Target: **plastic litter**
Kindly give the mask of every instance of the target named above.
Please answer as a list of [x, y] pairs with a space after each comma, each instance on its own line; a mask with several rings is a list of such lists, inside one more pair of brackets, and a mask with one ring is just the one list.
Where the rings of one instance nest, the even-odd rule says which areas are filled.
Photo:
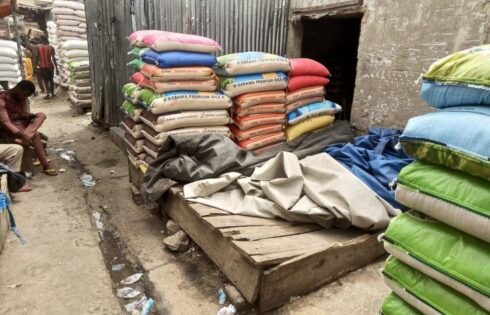
[[82, 173], [81, 179], [85, 187], [94, 187], [96, 185], [96, 181], [94, 180], [92, 175], [84, 173], [83, 175]]
[[145, 305], [147, 301], [147, 298], [144, 294], [143, 297], [139, 300], [131, 302], [125, 305], [125, 310], [130, 313], [131, 313], [136, 310], [142, 310]]
[[149, 298], [142, 310], [141, 315], [148, 315], [153, 307], [154, 303], [153, 299]]
[[70, 140], [66, 140], [61, 143], [64, 144], [70, 144], [76, 141], [72, 139], [68, 139]]
[[235, 315], [237, 310], [236, 309], [234, 306], [235, 305], [230, 304], [229, 306], [221, 308], [218, 312], [217, 315]]
[[67, 171], [65, 170], [67, 169], [61, 168], [59, 169], [59, 173], [63, 173]]
[[117, 289], [117, 296], [120, 298], [130, 299], [135, 297], [141, 294], [142, 292], [138, 290], [134, 289], [130, 287], [123, 287], [125, 288]]
[[220, 305], [223, 305], [225, 303], [226, 299], [226, 295], [223, 289], [222, 288], [218, 290], [219, 302]]
[[117, 264], [112, 266], [112, 271], [121, 271], [123, 268], [124, 270], [125, 264]]
[[136, 273], [128, 277], [120, 282], [122, 284], [128, 285], [133, 284], [137, 282], [142, 278], [143, 274], [144, 273]]
[[22, 283], [16, 283], [18, 284], [8, 285], [7, 288], [9, 288], [14, 289], [18, 287], [22, 286]]
[[75, 161], [75, 160], [74, 156], [70, 155], [65, 152], [64, 152], [62, 153], [61, 153], [60, 157], [65, 160], [69, 162], [71, 162]]

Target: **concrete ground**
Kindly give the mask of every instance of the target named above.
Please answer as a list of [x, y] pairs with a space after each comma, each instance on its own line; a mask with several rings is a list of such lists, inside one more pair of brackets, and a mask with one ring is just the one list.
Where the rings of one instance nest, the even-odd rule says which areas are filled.
[[[65, 168], [66, 172], [56, 177], [48, 177], [38, 172], [31, 183], [33, 192], [15, 194], [13, 209], [18, 225], [28, 242], [23, 246], [12, 233], [8, 237], [6, 247], [0, 258], [0, 314], [127, 314], [123, 306], [131, 300], [120, 300], [116, 295], [120, 280], [136, 272], [144, 272], [143, 280], [132, 286], [156, 300], [155, 314], [215, 314], [220, 308], [216, 292], [226, 283], [226, 279], [215, 266], [199, 249], [194, 247], [186, 253], [176, 255], [163, 248], [162, 221], [151, 208], [135, 206], [131, 198], [128, 180], [127, 159], [110, 140], [107, 131], [92, 124], [89, 115], [75, 116], [65, 97], [60, 96], [48, 102], [38, 98], [33, 105], [33, 111], [43, 111], [49, 117], [42, 131], [50, 137], [49, 152], [55, 168]], [[355, 272], [304, 297], [293, 298], [288, 304], [269, 314], [375, 314], [389, 291], [383, 283], [380, 272], [383, 264], [382, 259], [368, 267]], [[56, 147], [75, 151], [76, 161], [69, 163], [59, 157]], [[83, 173], [92, 174], [98, 184], [93, 188], [85, 188], [79, 178]], [[97, 231], [93, 212], [100, 214], [104, 229]], [[123, 271], [112, 271], [112, 265], [125, 264]], [[70, 138], [76, 141], [70, 144], [62, 144]]]

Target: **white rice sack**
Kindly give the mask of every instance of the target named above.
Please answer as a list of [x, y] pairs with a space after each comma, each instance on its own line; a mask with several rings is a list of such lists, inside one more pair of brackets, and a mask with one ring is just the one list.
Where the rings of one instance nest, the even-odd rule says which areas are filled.
[[84, 49], [72, 49], [65, 51], [64, 56], [69, 59], [72, 59], [78, 57], [88, 57], [89, 55], [88, 50]]
[[223, 126], [228, 124], [230, 120], [227, 110], [214, 110], [212, 111], [192, 111], [166, 115], [162, 116], [157, 116], [147, 112], [143, 112], [141, 117], [140, 117], [143, 122], [158, 132], [163, 132], [176, 129], [193, 127], [214, 126]]
[[77, 106], [87, 106], [92, 104], [91, 99], [85, 100], [81, 100], [77, 99], [75, 94], [71, 93], [69, 93], [69, 98], [72, 103], [73, 104]]
[[228, 127], [224, 126], [216, 126], [214, 127], [198, 127], [177, 129], [159, 133], [156, 132], [152, 129], [143, 127], [142, 133], [144, 137], [157, 146], [161, 146], [166, 140], [169, 136], [174, 135], [191, 136], [195, 136], [200, 135], [204, 133], [210, 133], [219, 134], [227, 137], [231, 137], [231, 133]]
[[52, 9], [52, 13], [56, 16], [63, 15], [72, 16], [70, 15], [75, 15], [75, 10], [68, 8], [56, 7]]
[[205, 92], [188, 92], [179, 91], [175, 92], [162, 93], [162, 97], [157, 97], [148, 105], [151, 107], [150, 111], [155, 114], [161, 114], [171, 112], [187, 110], [206, 110], [227, 109], [231, 107], [232, 103], [231, 99], [227, 96], [221, 93]]
[[84, 21], [82, 24], [81, 22], [78, 26], [81, 28], [85, 28], [86, 30], [87, 26], [87, 25]]
[[8, 40], [0, 40], [0, 47], [5, 48], [9, 48], [13, 50], [15, 51], [13, 52], [17, 52], [18, 49], [17, 44], [16, 42]]
[[78, 25], [74, 26], [69, 26], [61, 25], [59, 28], [60, 31], [64, 31], [69, 32], [79, 33], [81, 34], [86, 33], [86, 29], [84, 28], [80, 28]]
[[220, 75], [229, 76], [234, 76], [247, 74], [277, 72], [288, 72], [290, 69], [289, 61], [287, 58], [272, 54], [261, 52], [244, 52], [240, 53], [230, 54], [218, 57], [218, 63], [216, 72]]
[[85, 10], [85, 6], [82, 2], [71, 1], [55, 0], [53, 3], [53, 7], [58, 8], [68, 8], [74, 10]]
[[86, 18], [85, 11], [83, 10], [76, 10], [75, 13], [75, 15], [83, 18]]
[[69, 90], [75, 93], [76, 94], [90, 94], [91, 92], [91, 86], [83, 87], [79, 87], [75, 85], [70, 85]]
[[71, 15], [71, 14], [69, 15], [56, 15], [56, 21], [58, 22], [60, 20], [74, 20], [82, 22], [85, 22], [85, 18], [84, 17], [80, 17], [75, 15]]
[[63, 26], [77, 26], [81, 23], [79, 21], [73, 20], [58, 20], [57, 22], [60, 27], [57, 29], [62, 29]]
[[75, 92], [72, 93], [75, 99], [76, 98], [78, 100], [91, 100], [92, 96], [89, 92], [89, 94], [79, 94]]
[[230, 97], [234, 97], [242, 94], [256, 92], [278, 90], [282, 90], [287, 87], [288, 79], [287, 75], [281, 72], [277, 72], [273, 73], [268, 73], [244, 75], [232, 77], [220, 77], [220, 85], [223, 92]]
[[17, 50], [15, 50], [9, 47], [5, 46], [0, 46], [0, 56], [14, 58], [17, 60], [18, 56], [17, 55]]
[[16, 57], [2, 56], [0, 53], [0, 64], [7, 64], [14, 65], [18, 64], [18, 59]]
[[5, 71], [8, 72], [19, 73], [19, 68], [18, 64], [6, 64], [0, 63], [0, 71], [5, 72]]
[[87, 41], [83, 40], [69, 40], [71, 41], [67, 41], [62, 44], [61, 47], [66, 50], [86, 50], [88, 49], [88, 45]]
[[21, 72], [19, 70], [15, 71], [1, 71], [0, 69], [0, 78], [4, 78], [15, 79], [19, 78], [21, 76]]

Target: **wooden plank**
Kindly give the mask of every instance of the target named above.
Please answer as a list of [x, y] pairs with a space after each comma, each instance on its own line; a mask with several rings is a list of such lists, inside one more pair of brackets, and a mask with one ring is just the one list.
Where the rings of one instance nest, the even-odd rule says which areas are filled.
[[275, 266], [284, 262], [292, 259], [296, 257], [310, 253], [320, 249], [324, 249], [326, 245], [315, 245], [317, 246], [309, 247], [297, 250], [291, 250], [260, 255], [255, 255], [251, 256], [251, 261], [255, 264], [264, 268], [268, 265], [268, 267]]
[[211, 207], [202, 204], [196, 203], [191, 203], [189, 204], [195, 212], [199, 214], [200, 217], [203, 217], [217, 215], [230, 215], [230, 213], [226, 211]]
[[340, 229], [325, 229], [308, 233], [275, 238], [265, 239], [254, 241], [234, 241], [233, 243], [243, 251], [249, 255], [261, 255], [280, 252], [294, 251], [321, 246], [330, 246], [336, 243], [345, 242], [353, 239], [365, 233], [356, 230], [348, 229], [344, 230]]
[[231, 238], [235, 240], [249, 240], [253, 241], [262, 239], [280, 237], [294, 235], [316, 231], [322, 229], [322, 227], [318, 225], [310, 224], [301, 224], [303, 225], [291, 226], [269, 226], [265, 228], [261, 226], [233, 227], [220, 229], [224, 236]]
[[237, 215], [230, 215], [226, 216], [216, 216], [206, 217], [202, 218], [207, 222], [213, 227], [217, 229], [232, 227], [257, 226], [293, 226], [294, 224], [282, 220], [276, 219], [270, 219], [254, 217]]
[[163, 203], [166, 213], [181, 226], [181, 227], [203, 250], [209, 257], [223, 272], [227, 277], [238, 289], [249, 303], [254, 303], [258, 297], [260, 281], [262, 272], [258, 267], [253, 265], [245, 258], [241, 252], [232, 245], [229, 239], [223, 237], [219, 230], [214, 230], [203, 221], [199, 216], [188, 204], [183, 198], [175, 193], [166, 194], [166, 199]]
[[264, 312], [280, 306], [288, 302], [290, 297], [303, 295], [312, 291], [352, 271], [367, 265], [385, 252], [382, 245], [377, 239], [378, 233], [370, 234], [366, 234], [347, 242], [332, 245], [316, 252], [297, 257], [278, 266], [264, 272], [260, 289], [259, 304], [259, 311]]

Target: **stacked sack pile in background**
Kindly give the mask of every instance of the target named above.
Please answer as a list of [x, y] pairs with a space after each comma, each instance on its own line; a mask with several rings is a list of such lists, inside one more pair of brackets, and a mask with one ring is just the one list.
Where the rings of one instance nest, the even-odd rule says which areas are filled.
[[21, 74], [19, 61], [18, 54], [17, 44], [15, 42], [6, 40], [0, 40], [0, 81], [8, 81], [9, 85], [14, 85], [18, 83], [22, 79]]
[[65, 87], [69, 86], [70, 73], [69, 68], [69, 63], [75, 61], [88, 60], [88, 53], [87, 49], [69, 49], [77, 51], [68, 51], [65, 42], [74, 40], [87, 42], [87, 29], [85, 15], [85, 9], [83, 1], [67, 0], [55, 0], [53, 3], [53, 8], [52, 12], [55, 18], [58, 44], [58, 52], [60, 56], [59, 68], [60, 74], [60, 84]]
[[276, 55], [259, 52], [245, 52], [218, 57], [217, 73], [220, 77], [220, 86], [224, 94], [233, 98], [234, 106], [232, 110], [232, 115], [234, 123], [230, 128], [239, 146], [247, 150], [255, 151], [264, 149], [272, 145], [285, 141], [284, 127], [286, 122], [285, 111], [287, 76], [285, 72], [289, 72], [289, 64], [288, 59]]
[[394, 292], [385, 301], [382, 307], [382, 314], [490, 314], [490, 208], [490, 62], [490, 46], [482, 46], [453, 54], [433, 64], [424, 78], [421, 94], [422, 99], [430, 105], [441, 110], [410, 119], [400, 140], [406, 153], [416, 158], [416, 162], [404, 168], [398, 178], [396, 201], [414, 209], [392, 220], [384, 237], [385, 248], [391, 255], [385, 264], [384, 273], [387, 284]]
[[291, 141], [304, 134], [333, 125], [335, 114], [341, 111], [341, 106], [325, 99], [325, 91], [324, 86], [328, 84], [330, 73], [326, 67], [316, 61], [306, 58], [290, 59], [290, 71], [287, 89], [286, 102], [287, 124], [286, 132], [287, 140]]
[[[55, 57], [58, 65], [61, 65], [61, 62], [59, 48], [59, 42], [57, 32], [57, 26], [55, 22], [53, 21], [48, 21], [47, 24], [47, 34], [50, 45], [52, 45], [55, 50], [56, 57], [55, 55]], [[57, 84], [61, 84], [61, 76], [55, 73], [54, 76], [54, 82]]]
[[[138, 71], [130, 77], [134, 85], [125, 85], [125, 92], [128, 102], [123, 105], [127, 113], [131, 113], [131, 122], [125, 120], [126, 139], [137, 159], [142, 159], [142, 153], [146, 153], [143, 164], [150, 164], [155, 157], [168, 136], [176, 134], [183, 135], [194, 135], [210, 132], [230, 136], [228, 125], [230, 118], [227, 109], [231, 107], [231, 101], [229, 97], [217, 91], [217, 83], [216, 76], [212, 68], [217, 63], [216, 58], [211, 54], [220, 50], [219, 44], [210, 39], [198, 36], [157, 31], [139, 31], [132, 34], [129, 38], [134, 48], [131, 53], [138, 58], [130, 62], [130, 66]], [[138, 132], [140, 128], [143, 139], [134, 136], [141, 136]], [[142, 105], [145, 109], [138, 107]]]

